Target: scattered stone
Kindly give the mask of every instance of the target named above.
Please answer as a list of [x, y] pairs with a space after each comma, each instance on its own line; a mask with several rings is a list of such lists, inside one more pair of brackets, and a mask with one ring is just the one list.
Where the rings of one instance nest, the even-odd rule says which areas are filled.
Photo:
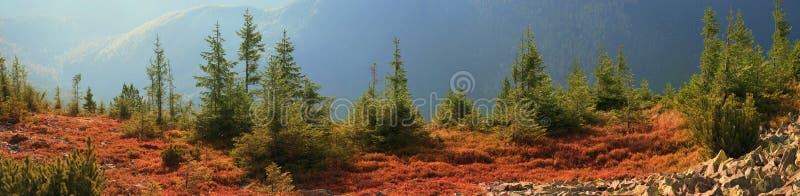
[[730, 158], [722, 150], [713, 158], [699, 164], [684, 172], [674, 174], [658, 175], [653, 175], [642, 178], [604, 181], [598, 180], [589, 182], [573, 181], [556, 181], [538, 184], [498, 182], [486, 184], [482, 184], [488, 195], [706, 195], [710, 196], [723, 195], [799, 195], [800, 189], [800, 116], [797, 116], [797, 121], [777, 129], [761, 129], [761, 145], [752, 151], [736, 159]]

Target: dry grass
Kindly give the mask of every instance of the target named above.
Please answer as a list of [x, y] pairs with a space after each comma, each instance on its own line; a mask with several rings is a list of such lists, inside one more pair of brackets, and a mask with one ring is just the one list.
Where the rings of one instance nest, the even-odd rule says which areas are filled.
[[457, 192], [471, 194], [483, 192], [478, 184], [499, 181], [539, 181], [634, 177], [640, 177], [657, 172], [664, 173], [681, 171], [700, 161], [700, 148], [690, 145], [687, 130], [681, 128], [683, 121], [677, 112], [655, 108], [646, 112], [650, 119], [648, 124], [639, 126], [646, 128], [638, 132], [625, 134], [617, 132], [614, 128], [593, 127], [587, 132], [544, 139], [539, 143], [529, 146], [516, 145], [504, 143], [491, 134], [461, 131], [440, 130], [434, 131], [433, 135], [443, 139], [442, 148], [424, 149], [414, 156], [399, 156], [380, 153], [359, 154], [347, 163], [321, 172], [317, 171], [312, 174], [303, 175], [302, 188], [326, 188], [338, 193], [370, 194], [379, 191], [385, 193], [403, 195], [419, 195], [440, 194]]

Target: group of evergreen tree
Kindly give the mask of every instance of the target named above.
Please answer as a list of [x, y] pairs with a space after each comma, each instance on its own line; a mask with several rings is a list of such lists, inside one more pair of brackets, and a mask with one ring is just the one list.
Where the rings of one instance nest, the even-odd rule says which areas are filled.
[[[354, 104], [353, 110], [347, 120], [348, 136], [357, 148], [364, 151], [374, 151], [379, 150], [383, 151], [404, 150], [412, 144], [424, 144], [427, 140], [427, 133], [421, 130], [424, 123], [421, 114], [413, 103], [413, 98], [408, 87], [405, 67], [400, 55], [399, 39], [394, 39], [394, 47], [393, 60], [389, 63], [392, 73], [387, 74], [383, 94], [375, 88], [378, 82], [375, 63], [371, 66], [372, 78], [366, 91]], [[449, 123], [443, 117], [439, 117], [441, 123]]]
[[679, 108], [687, 117], [687, 125], [693, 130], [694, 138], [712, 154], [722, 150], [733, 156], [739, 156], [749, 151], [757, 145], [759, 127], [772, 116], [780, 114], [783, 109], [790, 108], [784, 105], [786, 101], [796, 97], [797, 70], [800, 65], [800, 41], [797, 41], [793, 50], [787, 37], [791, 28], [784, 17], [784, 13], [780, 6], [782, 1], [776, 1], [773, 15], [775, 23], [772, 47], [765, 58], [762, 48], [756, 44], [751, 30], [745, 25], [741, 11], [733, 12], [727, 17], [728, 25], [726, 29], [725, 37], [721, 37], [721, 30], [714, 11], [710, 8], [706, 9], [703, 21], [705, 25], [702, 31], [704, 48], [700, 60], [700, 73], [693, 76], [680, 91], [676, 98]]
[[10, 68], [7, 66], [5, 57], [0, 56], [0, 123], [17, 123], [29, 113], [39, 112], [48, 110], [50, 106], [48, 101], [45, 101], [46, 93], [38, 91], [27, 81], [27, 72], [19, 59], [15, 56]]
[[[597, 66], [594, 70], [595, 84], [591, 87], [582, 68], [576, 62], [567, 77], [566, 88], [555, 88], [550, 76], [546, 71], [546, 66], [535, 44], [533, 33], [528, 29], [521, 40], [518, 55], [511, 67], [510, 77], [505, 78], [499, 94], [496, 98], [490, 121], [485, 124], [495, 127], [503, 136], [517, 143], [531, 143], [548, 134], [557, 134], [581, 129], [581, 126], [596, 120], [597, 112], [602, 111], [612, 114], [609, 121], [626, 123], [626, 131], [633, 131], [632, 125], [641, 123], [645, 120], [642, 112], [654, 98], [648, 87], [647, 81], [643, 81], [637, 89], [633, 85], [634, 77], [627, 65], [621, 47], [616, 62], [601, 48], [597, 60]], [[472, 105], [472, 101], [460, 93], [449, 92], [433, 119], [434, 124], [446, 124], [440, 119], [458, 119], [463, 121], [465, 116], [477, 120], [480, 114]], [[454, 107], [453, 104], [467, 104], [467, 107]], [[468, 109], [473, 111], [456, 111], [461, 109]]]

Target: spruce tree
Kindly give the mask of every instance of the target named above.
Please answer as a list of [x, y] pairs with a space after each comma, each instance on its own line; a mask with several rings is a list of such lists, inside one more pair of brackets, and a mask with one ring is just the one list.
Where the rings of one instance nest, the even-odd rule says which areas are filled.
[[597, 99], [597, 109], [607, 111], [622, 108], [625, 100], [624, 95], [624, 90], [618, 76], [618, 70], [608, 53], [603, 49], [601, 47], [597, 60], [597, 64], [594, 73], [595, 79], [594, 92]]
[[[27, 73], [25, 70], [24, 66], [20, 63], [19, 59], [16, 55], [12, 64], [12, 68], [11, 72], [12, 72], [11, 82], [13, 86], [12, 90], [13, 94], [17, 95], [21, 95], [24, 94], [23, 89], [26, 84]], [[17, 98], [21, 98], [21, 96], [16, 96]]]
[[105, 115], [106, 109], [105, 103], [102, 101], [100, 101], [98, 106], [97, 109], [97, 114], [102, 115], [100, 116]]
[[79, 86], [81, 79], [81, 74], [77, 74], [73, 76], [72, 81], [73, 85], [72, 89], [73, 93], [73, 101], [70, 106], [69, 110], [69, 114], [72, 116], [77, 116], [80, 112], [80, 96], [81, 98], [80, 91], [80, 86]]
[[567, 77], [567, 82], [568, 88], [565, 97], [565, 105], [568, 111], [577, 118], [581, 124], [593, 119], [595, 107], [595, 99], [587, 82], [587, 78], [583, 70], [579, 65], [575, 64], [571, 69], [570, 73]]
[[271, 55], [261, 82], [262, 91], [256, 94], [257, 98], [253, 108], [254, 124], [253, 132], [246, 133], [236, 139], [231, 155], [239, 166], [258, 178], [264, 177], [264, 168], [274, 162], [290, 171], [298, 171], [319, 165], [329, 156], [331, 151], [330, 141], [331, 127], [328, 116], [330, 102], [329, 98], [318, 95], [319, 86], [300, 73], [300, 68], [296, 63], [292, 55], [294, 46], [284, 30], [283, 38], [274, 45], [275, 53]]
[[249, 86], [252, 85], [258, 84], [260, 77], [257, 73], [258, 63], [262, 54], [265, 50], [265, 44], [261, 42], [262, 40], [262, 34], [258, 31], [257, 26], [253, 21], [253, 16], [250, 14], [247, 8], [243, 16], [244, 19], [244, 23], [241, 29], [236, 34], [243, 39], [238, 51], [239, 61], [243, 62], [245, 66], [244, 71], [245, 77], [244, 75], [245, 92], [249, 94]]
[[399, 44], [399, 39], [395, 38], [393, 41], [394, 46], [393, 59], [389, 64], [393, 72], [386, 76], [387, 81], [385, 94], [390, 104], [393, 104], [395, 111], [390, 122], [386, 122], [392, 125], [391, 129], [386, 129], [381, 135], [387, 136], [385, 142], [381, 147], [385, 149], [394, 149], [398, 147], [403, 147], [413, 142], [419, 137], [419, 129], [422, 125], [422, 118], [421, 114], [413, 104], [413, 98], [408, 88], [406, 72], [401, 56]]
[[783, 83], [787, 78], [792, 77], [790, 74], [792, 70], [790, 59], [791, 53], [791, 43], [788, 37], [791, 30], [790, 23], [784, 17], [785, 13], [781, 8], [782, 0], [776, 0], [774, 4], [775, 9], [772, 13], [775, 25], [772, 37], [772, 47], [770, 48], [769, 55], [776, 72], [774, 76], [780, 76], [772, 79], [777, 80]]
[[6, 99], [11, 95], [9, 73], [9, 71], [5, 62], [5, 58], [1, 56], [0, 57], [0, 101], [4, 101]]
[[85, 94], [83, 108], [85, 111], [91, 114], [94, 114], [97, 107], [96, 103], [94, 100], [92, 92], [90, 87], [88, 87], [86, 92]]
[[154, 57], [150, 61], [150, 67], [147, 68], [147, 74], [151, 84], [147, 88], [147, 92], [149, 99], [155, 107], [156, 121], [157, 124], [162, 125], [165, 123], [163, 116], [163, 109], [165, 98], [167, 99], [166, 94], [169, 74], [168, 69], [169, 63], [164, 54], [164, 50], [161, 46], [160, 38], [157, 35], [153, 48]]
[[55, 108], [57, 112], [62, 112], [63, 102], [62, 98], [61, 97], [61, 92], [60, 87], [57, 86], [55, 90], [54, 99], [55, 103], [54, 104], [54, 110]]
[[509, 98], [512, 92], [510, 81], [508, 77], [504, 77], [502, 86], [498, 95], [494, 100], [495, 104], [494, 108], [492, 111], [492, 125], [508, 126], [510, 122], [509, 121], [509, 113], [508, 112], [512, 106]]
[[168, 107], [170, 118], [170, 123], [174, 123], [173, 124], [177, 123], [178, 110], [179, 111], [180, 110], [180, 106], [178, 105], [180, 100], [180, 95], [175, 93], [174, 77], [171, 64], [167, 64], [167, 76], [166, 80], [167, 80], [168, 93], [167, 95]]
[[[722, 150], [735, 158], [756, 147], [758, 136], [758, 128], [760, 124], [760, 113], [756, 110], [762, 110], [765, 103], [770, 103], [764, 94], [772, 94], [776, 88], [768, 80], [768, 74], [773, 73], [772, 64], [764, 63], [761, 49], [755, 45], [752, 33], [745, 25], [740, 11], [734, 16], [732, 11], [728, 18], [727, 35], [724, 42], [718, 40], [719, 29], [713, 12], [710, 8], [705, 11], [703, 32], [704, 40], [704, 50], [701, 56], [700, 74], [693, 75], [690, 81], [679, 92], [676, 99], [678, 108], [687, 118], [687, 126], [692, 130], [693, 138], [701, 145], [706, 148], [710, 155]], [[669, 95], [672, 91], [666, 91], [665, 96]]]
[[286, 122], [285, 109], [289, 103], [299, 100], [304, 77], [300, 72], [300, 68], [296, 63], [292, 54], [294, 50], [294, 46], [284, 30], [282, 39], [275, 44], [274, 48], [275, 54], [270, 55], [268, 63], [262, 84], [262, 93], [261, 98], [267, 102], [263, 109], [267, 117], [272, 118], [266, 123], [269, 130], [277, 131], [282, 129], [286, 126], [281, 122]]
[[790, 58], [791, 58], [791, 63], [792, 67], [791, 69], [792, 75], [795, 81], [796, 82], [800, 81], [800, 41], [796, 41], [795, 45]]
[[463, 89], [457, 89], [454, 93], [453, 89], [448, 89], [447, 94], [437, 107], [435, 114], [431, 121], [435, 125], [440, 128], [451, 128], [466, 129], [468, 130], [476, 127], [478, 118], [475, 114], [473, 108], [474, 100], [467, 97]]
[[243, 98], [243, 85], [237, 82], [236, 73], [232, 71], [236, 63], [227, 60], [225, 57], [226, 53], [222, 45], [225, 40], [222, 37], [219, 23], [217, 23], [211, 35], [206, 38], [206, 41], [209, 45], [209, 51], [205, 51], [201, 53], [202, 58], [207, 62], [200, 65], [201, 70], [205, 73], [205, 76], [194, 76], [197, 81], [196, 86], [205, 89], [201, 94], [201, 101], [203, 101], [201, 113], [196, 120], [195, 135], [198, 139], [212, 142], [218, 146], [230, 146], [230, 139], [237, 137], [242, 133], [249, 131], [251, 123], [247, 115], [247, 109], [243, 109], [249, 103], [241, 103]]
[[722, 42], [719, 38], [719, 23], [717, 22], [716, 15], [711, 8], [707, 8], [704, 13], [703, 21], [706, 25], [702, 28], [703, 42], [704, 49], [701, 54], [700, 64], [702, 83], [709, 83], [715, 79], [715, 74], [721, 65], [720, 62]]
[[143, 100], [139, 93], [139, 90], [134, 87], [133, 84], [123, 84], [120, 94], [113, 99], [110, 105], [111, 109], [111, 116], [124, 120], [131, 118], [133, 112], [143, 104]]

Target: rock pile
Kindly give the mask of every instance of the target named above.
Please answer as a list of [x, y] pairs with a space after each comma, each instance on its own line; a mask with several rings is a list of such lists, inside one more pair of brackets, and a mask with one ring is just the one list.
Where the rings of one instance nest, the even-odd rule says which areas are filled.
[[728, 158], [724, 152], [720, 152], [713, 158], [695, 166], [687, 171], [680, 173], [661, 175], [653, 175], [642, 178], [607, 181], [600, 180], [594, 181], [582, 181], [557, 182], [537, 184], [521, 182], [515, 183], [493, 183], [484, 187], [490, 195], [688, 195], [800, 195], [800, 157], [800, 118], [795, 122], [777, 129], [761, 130], [761, 145], [751, 152], [736, 159]]

